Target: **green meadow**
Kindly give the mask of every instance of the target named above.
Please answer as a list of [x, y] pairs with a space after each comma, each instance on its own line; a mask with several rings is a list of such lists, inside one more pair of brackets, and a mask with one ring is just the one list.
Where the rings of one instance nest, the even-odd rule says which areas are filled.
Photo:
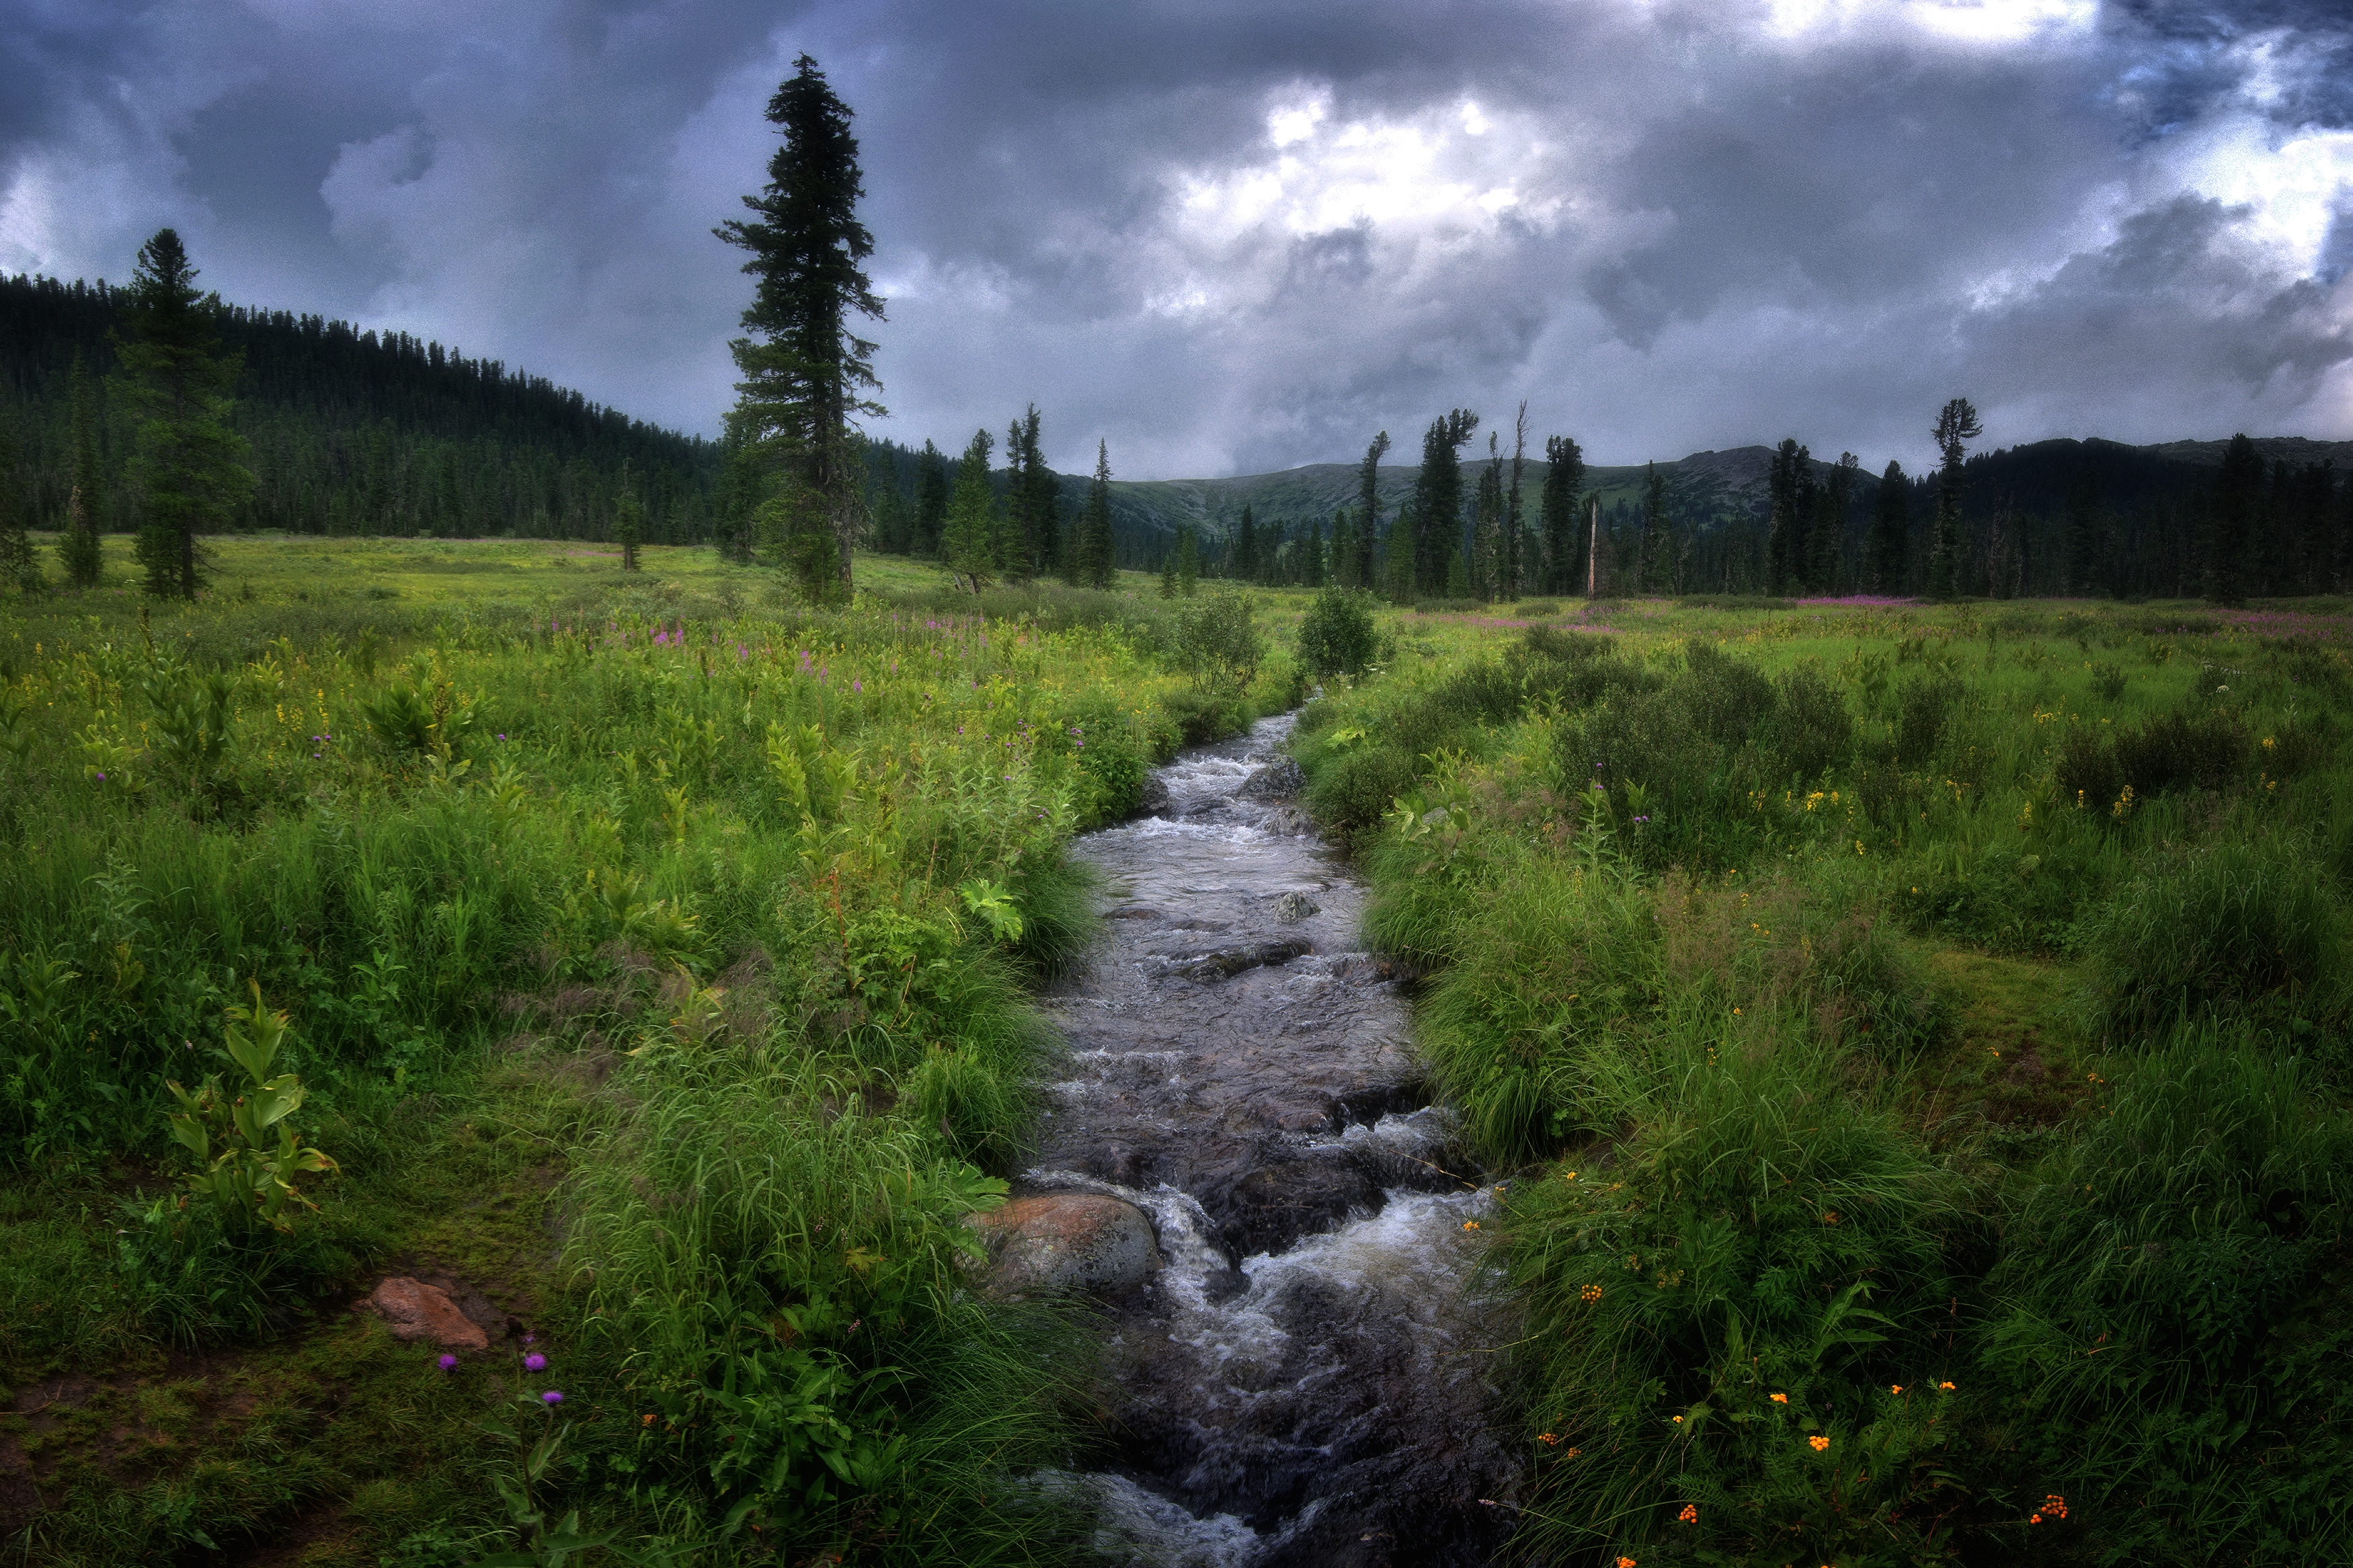
[[[642, 573], [577, 542], [222, 539], [214, 592], [191, 607], [108, 587], [0, 605], [0, 1562], [364, 1564], [1084, 1562], [1092, 1523], [1039, 1471], [1083, 1461], [1104, 1416], [1082, 1307], [992, 1302], [971, 1289], [972, 1230], [1021, 1165], [1050, 1037], [1026, 999], [1092, 940], [1092, 889], [1064, 846], [1133, 808], [1149, 768], [1181, 746], [1297, 704], [1307, 804], [1375, 889], [1365, 938], [1415, 976], [1417, 1042], [1502, 1191], [1485, 1284], [1519, 1306], [1499, 1363], [1525, 1467], [1514, 1555], [1557, 1563], [2340, 1563], [2353, 1549], [2350, 975], [2352, 606], [1629, 601], [1374, 612], [1372, 666], [1314, 689], [1292, 647], [1311, 595], [1251, 589], [1250, 626], [1127, 574], [1104, 594], [1040, 586], [960, 595], [933, 565], [861, 557], [855, 605], [813, 611], [710, 551], [647, 547]], [[442, 1281], [501, 1329], [450, 1366], [354, 1303], [388, 1275]]]

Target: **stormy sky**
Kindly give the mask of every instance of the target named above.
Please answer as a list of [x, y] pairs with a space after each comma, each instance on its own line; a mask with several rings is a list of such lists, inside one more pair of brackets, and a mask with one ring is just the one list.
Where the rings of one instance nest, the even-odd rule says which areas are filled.
[[1467, 405], [1504, 426], [1525, 398], [1534, 435], [1574, 434], [1597, 462], [1633, 462], [1783, 437], [1919, 467], [1942, 400], [1972, 397], [1991, 447], [2068, 434], [2146, 441], [2248, 432], [2353, 438], [2353, 14], [2344, 0], [2098, 5], [2069, 0], [1488, 0], [739, 3], [735, 0], [0, 0], [0, 270], [123, 279], [145, 235], [173, 224], [226, 297], [410, 331], [533, 370], [647, 419], [712, 434], [733, 395], [726, 346], [750, 287], [710, 229], [765, 178], [767, 95], [806, 50], [857, 113], [886, 321], [874, 326], [888, 436], [949, 447], [1037, 402], [1055, 465], [1085, 470], [1103, 436], [1121, 478], [1214, 476], [1352, 458], [1385, 426], [1409, 461], [1432, 415]]

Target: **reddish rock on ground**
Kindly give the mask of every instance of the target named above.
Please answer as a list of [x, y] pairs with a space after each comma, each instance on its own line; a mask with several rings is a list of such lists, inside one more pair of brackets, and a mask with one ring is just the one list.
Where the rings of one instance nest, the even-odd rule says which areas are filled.
[[386, 1320], [396, 1338], [405, 1342], [429, 1340], [451, 1349], [487, 1350], [489, 1342], [483, 1330], [466, 1317], [445, 1290], [405, 1276], [385, 1279], [369, 1298], [369, 1305]]
[[1016, 1199], [995, 1210], [973, 1217], [989, 1248], [993, 1265], [988, 1289], [1002, 1296], [1051, 1295], [1075, 1291], [1117, 1291], [1136, 1284], [1161, 1263], [1152, 1223], [1138, 1208], [1120, 1199], [1094, 1194], [1058, 1194]]

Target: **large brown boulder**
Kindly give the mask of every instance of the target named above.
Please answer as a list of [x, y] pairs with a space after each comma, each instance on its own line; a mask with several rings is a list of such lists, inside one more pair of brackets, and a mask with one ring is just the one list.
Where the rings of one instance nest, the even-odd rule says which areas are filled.
[[1113, 1294], [1135, 1285], [1162, 1265], [1153, 1225], [1141, 1210], [1121, 1199], [1096, 1194], [1054, 1194], [1015, 1199], [995, 1210], [972, 1216], [990, 1252], [987, 1291], [1001, 1297], [1050, 1296], [1080, 1292]]

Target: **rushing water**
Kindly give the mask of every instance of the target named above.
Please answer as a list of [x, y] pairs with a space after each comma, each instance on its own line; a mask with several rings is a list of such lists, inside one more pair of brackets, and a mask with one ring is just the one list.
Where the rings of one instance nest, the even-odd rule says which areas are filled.
[[1110, 1305], [1119, 1437], [1108, 1469], [1092, 1479], [1102, 1500], [1102, 1546], [1126, 1560], [1172, 1568], [1274, 1568], [1277, 1564], [1483, 1564], [1502, 1538], [1512, 1466], [1488, 1424], [1494, 1309], [1464, 1290], [1476, 1240], [1465, 1228], [1490, 1201], [1443, 1109], [1429, 1105], [1397, 980], [1357, 944], [1364, 889], [1282, 794], [1287, 717], [1262, 721], [1245, 737], [1184, 755], [1156, 774], [1167, 792], [1155, 815], [1082, 838], [1076, 850], [1106, 874], [1111, 938], [1089, 969], [1049, 1001], [1074, 1051], [1025, 1190], [1082, 1189], [1124, 1196], [1152, 1216], [1166, 1267]]

